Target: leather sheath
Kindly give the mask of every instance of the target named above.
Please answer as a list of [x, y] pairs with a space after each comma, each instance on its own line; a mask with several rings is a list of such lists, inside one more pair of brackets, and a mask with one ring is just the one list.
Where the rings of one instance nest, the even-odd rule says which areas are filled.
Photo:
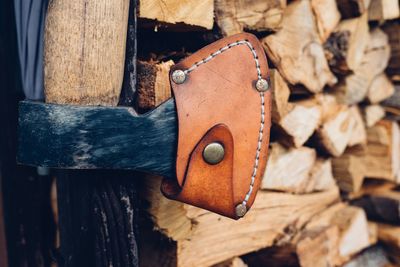
[[[160, 189], [169, 198], [181, 201], [237, 220], [241, 216], [237, 214], [236, 207], [241, 204], [246, 206], [247, 210], [252, 206], [266, 166], [270, 132], [271, 118], [271, 91], [260, 92], [256, 88], [256, 82], [261, 79], [269, 80], [269, 72], [267, 60], [263, 49], [257, 38], [251, 34], [243, 33], [222, 39], [203, 48], [172, 67], [170, 73], [170, 81], [175, 100], [178, 117], [178, 138], [176, 164], [176, 180], [165, 178]], [[225, 152], [223, 160], [219, 163], [214, 165], [208, 164], [203, 157], [203, 149], [212, 142], [217, 142], [223, 145]], [[172, 76], [175, 70], [185, 71], [186, 77], [183, 83], [178, 84], [173, 81]]]

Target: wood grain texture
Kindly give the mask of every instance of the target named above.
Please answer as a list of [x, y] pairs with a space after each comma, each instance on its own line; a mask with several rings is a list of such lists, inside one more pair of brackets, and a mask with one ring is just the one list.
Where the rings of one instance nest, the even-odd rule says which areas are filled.
[[107, 107], [93, 107], [47, 104], [26, 101], [20, 103], [19, 144], [18, 161], [23, 164], [59, 168], [84, 169], [131, 169], [151, 172], [170, 177], [174, 175], [177, 126], [174, 100], [169, 100], [155, 110], [144, 115], [138, 116], [133, 109], [120, 107], [111, 108]]
[[129, 5], [129, 0], [107, 1], [109, 0], [95, 1], [77, 0], [79, 1], [55, 0], [49, 4], [45, 34], [45, 90], [46, 102], [53, 103], [115, 106], [118, 102], [123, 79], [125, 56], [125, 51]]
[[214, 4], [212, 0], [197, 1], [197, 0], [157, 0], [144, 0], [139, 2], [139, 18], [143, 18], [155, 20], [159, 23], [182, 24], [197, 26], [208, 29], [212, 29], [213, 25]]
[[217, 0], [215, 3], [215, 20], [221, 31], [224, 36], [227, 36], [243, 32], [244, 29], [261, 31], [270, 30], [279, 30], [283, 11], [286, 6], [286, 0], [241, 0], [237, 1], [223, 0]]
[[324, 53], [314, 18], [310, 1], [304, 0], [296, 1], [289, 4], [283, 13], [283, 18], [281, 23], [282, 29], [276, 33], [268, 36], [262, 40], [263, 45], [270, 59], [276, 66], [282, 76], [291, 84], [302, 84], [312, 93], [321, 92], [325, 84], [333, 85], [337, 80], [330, 70], [326, 59]]

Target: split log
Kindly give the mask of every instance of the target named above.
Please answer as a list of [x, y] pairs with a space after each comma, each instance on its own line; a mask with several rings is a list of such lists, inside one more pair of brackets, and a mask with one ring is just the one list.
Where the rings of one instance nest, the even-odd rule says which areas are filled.
[[[157, 177], [145, 177], [145, 186], [142, 191], [144, 197], [148, 202], [149, 206], [147, 210], [154, 222], [155, 228], [176, 242], [172, 249], [175, 261], [162, 266], [209, 266], [236, 256], [251, 252], [281, 242], [286, 242], [316, 214], [325, 209], [339, 198], [336, 187], [328, 191], [299, 196], [285, 193], [270, 192], [260, 191], [253, 206], [244, 219], [235, 221], [192, 206], [169, 200], [162, 196], [159, 190], [161, 180]], [[146, 239], [146, 243], [151, 242]]]
[[124, 71], [125, 52], [129, 4], [129, 0], [86, 2], [82, 0], [76, 1], [68, 1], [59, 0], [50, 2], [46, 23], [44, 61], [45, 59], [45, 86], [46, 102], [64, 104], [98, 105], [113, 106], [117, 105], [120, 94]]
[[286, 7], [286, 0], [269, 0], [265, 1], [259, 0], [254, 1], [244, 0], [235, 1], [223, 0], [215, 0], [215, 20], [221, 31], [223, 36], [227, 36], [242, 32], [244, 29], [260, 31], [273, 30], [279, 30], [282, 18], [283, 9]]
[[265, 189], [296, 193], [298, 194], [319, 191], [325, 191], [330, 189], [335, 186], [335, 184], [332, 173], [331, 160], [317, 159], [315, 150], [307, 147], [293, 148], [286, 148], [277, 143], [273, 143], [271, 146], [266, 170], [262, 181], [261, 188]]
[[329, 38], [326, 44], [324, 45], [329, 64], [336, 73], [349, 73], [357, 69], [361, 64], [364, 54], [364, 50], [366, 50], [369, 39], [369, 31], [367, 14], [365, 14], [360, 17], [341, 21], [333, 34]]
[[343, 191], [347, 193], [353, 192], [358, 192], [361, 188], [364, 178], [365, 174], [364, 169], [364, 152], [362, 147], [357, 146], [353, 147], [347, 148], [343, 155], [339, 157], [332, 159], [333, 174], [338, 184], [339, 188]]
[[278, 69], [281, 75], [291, 84], [302, 84], [311, 92], [320, 92], [326, 84], [332, 85], [336, 82], [336, 78], [331, 72], [327, 63], [319, 36], [310, 1], [303, 0], [291, 2], [284, 11], [282, 23], [282, 29], [276, 33], [268, 36], [262, 40], [264, 46], [269, 57]]
[[374, 78], [383, 72], [387, 65], [390, 55], [390, 49], [387, 36], [384, 32], [377, 28], [370, 33], [370, 38], [366, 49], [362, 58], [361, 64], [354, 71], [354, 73], [347, 76], [338, 83], [332, 90], [339, 102], [346, 104], [353, 104], [361, 102], [367, 96], [368, 90]]
[[400, 10], [399, 1], [397, 0], [371, 0], [368, 13], [369, 20], [378, 21], [388, 20], [393, 19], [400, 17]]
[[316, 153], [314, 149], [304, 147], [287, 149], [277, 143], [272, 143], [270, 150], [267, 165], [261, 185], [261, 189], [267, 189], [274, 190], [297, 193], [304, 193], [309, 185], [310, 179], [310, 173], [316, 161]]
[[301, 147], [312, 135], [319, 125], [321, 120], [321, 108], [317, 105], [314, 104], [314, 101], [309, 101], [305, 100], [291, 103], [292, 105], [292, 110], [285, 115], [275, 126], [278, 132], [280, 142], [288, 146]]
[[387, 76], [385, 74], [381, 74], [377, 76], [376, 76], [372, 82], [368, 90], [367, 96], [367, 100], [372, 104], [376, 104], [390, 97], [394, 92], [394, 86]]
[[166, 100], [171, 97], [171, 90], [169, 82], [169, 73], [170, 67], [175, 64], [172, 60], [168, 60], [170, 61], [157, 63], [139, 61], [137, 64], [137, 89], [138, 93], [137, 98], [137, 106], [139, 106], [141, 110], [145, 110], [146, 111], [155, 107], [156, 107]]
[[388, 36], [391, 49], [391, 54], [389, 64], [387, 69], [387, 73], [391, 76], [400, 75], [400, 24], [399, 20], [395, 21], [392, 21], [385, 24], [382, 28]]
[[363, 113], [365, 122], [367, 127], [371, 127], [373, 126], [379, 121], [384, 118], [385, 115], [385, 111], [383, 107], [379, 105], [368, 105], [363, 108]]
[[393, 95], [389, 98], [383, 101], [381, 104], [384, 108], [386, 112], [390, 114], [389, 118], [393, 118], [393, 120], [395, 120], [400, 121], [400, 85], [395, 85], [395, 90]]
[[400, 250], [400, 228], [399, 226], [387, 224], [379, 223], [378, 226], [378, 239], [382, 242], [389, 246], [395, 247], [396, 249]]
[[366, 12], [367, 12], [369, 7], [370, 3], [371, 0], [337, 0], [337, 5], [343, 19], [347, 19], [356, 17], [360, 16]]
[[372, 127], [367, 130], [368, 142], [366, 147], [365, 166], [366, 177], [385, 179], [397, 182], [399, 181], [398, 173], [400, 166], [400, 131], [398, 123], [386, 120], [382, 120]]
[[326, 119], [322, 124], [317, 130], [315, 139], [322, 150], [333, 156], [340, 156], [345, 150], [352, 136], [352, 132], [355, 124], [355, 119], [351, 116], [350, 111], [346, 106], [341, 106], [337, 113], [331, 117]]
[[138, 17], [146, 19], [155, 20], [155, 22], [149, 24], [152, 26], [158, 25], [182, 28], [182, 24], [190, 26], [189, 29], [194, 26], [212, 30], [213, 25], [214, 9], [214, 4], [212, 0], [199, 1], [193, 0], [189, 0], [184, 2], [173, 0], [157, 1], [159, 0], [146, 0], [144, 1], [140, 1], [138, 11]]
[[342, 203], [339, 203], [327, 209], [313, 218], [306, 226], [303, 232], [296, 237], [293, 242], [296, 243], [297, 253], [301, 266], [335, 266], [340, 265], [347, 261], [352, 256], [374, 243], [376, 240], [372, 236], [376, 236], [374, 229], [369, 227], [366, 216], [363, 210], [355, 207], [348, 206]]
[[365, 124], [360, 110], [358, 106], [353, 106], [351, 107], [350, 108], [350, 116], [352, 116], [354, 120], [354, 125], [351, 137], [348, 143], [348, 146], [362, 145], [367, 143], [367, 136]]
[[293, 102], [289, 102], [290, 90], [286, 82], [276, 69], [271, 71], [272, 101], [272, 121], [274, 125], [274, 129], [278, 130], [279, 141], [289, 146], [301, 147], [311, 136], [320, 123], [321, 111], [319, 107], [312, 100], [308, 100]]
[[376, 193], [389, 191], [393, 190], [396, 186], [397, 185], [391, 182], [379, 179], [374, 179], [368, 178], [366, 179], [365, 179], [361, 189], [359, 191], [351, 193], [352, 194], [347, 195], [348, 199], [355, 199], [370, 195]]
[[333, 175], [332, 165], [332, 161], [329, 159], [317, 158], [316, 162], [311, 170], [310, 175], [310, 180], [308, 188], [307, 186], [306, 192], [320, 191], [324, 191], [328, 190], [336, 185]]
[[337, 5], [336, 0], [311, 0], [311, 4], [316, 20], [317, 27], [320, 38], [322, 43], [324, 43], [339, 23], [341, 17]]

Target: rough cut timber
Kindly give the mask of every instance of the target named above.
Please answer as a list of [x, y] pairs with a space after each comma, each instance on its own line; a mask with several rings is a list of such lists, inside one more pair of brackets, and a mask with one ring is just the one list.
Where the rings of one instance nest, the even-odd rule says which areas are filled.
[[118, 102], [123, 78], [124, 68], [128, 13], [129, 9], [129, 0], [109, 1], [105, 0], [92, 2], [87, 2], [83, 0], [74, 1], [62, 0], [51, 1], [47, 13], [45, 40], [45, 86], [46, 102], [50, 103], [115, 106]]
[[354, 73], [347, 76], [338, 83], [332, 90], [339, 102], [346, 104], [353, 104], [361, 102], [367, 96], [368, 90], [374, 78], [383, 72], [388, 63], [390, 55], [390, 48], [388, 43], [388, 39], [386, 34], [378, 28], [376, 28], [370, 33], [370, 37], [367, 48], [364, 52], [360, 66], [354, 70]]
[[[349, 260], [351, 256], [359, 252], [376, 241], [370, 236], [377, 236], [369, 226], [366, 216], [363, 210], [359, 208], [348, 206], [342, 203], [338, 203], [315, 216], [306, 226], [304, 230], [294, 240], [297, 245], [297, 253], [302, 266], [335, 266], [340, 265]], [[323, 264], [315, 265], [316, 260], [331, 263], [326, 265]], [[316, 254], [308, 253], [312, 250]], [[320, 253], [323, 255], [318, 255]]]
[[388, 36], [391, 49], [391, 54], [389, 64], [387, 69], [387, 73], [391, 76], [396, 76], [394, 75], [400, 76], [400, 20], [395, 20], [397, 21], [392, 21], [385, 24], [382, 28]]
[[310, 181], [308, 186], [306, 190], [307, 192], [320, 191], [325, 191], [331, 188], [336, 186], [336, 183], [333, 176], [332, 165], [331, 159], [317, 158], [316, 162], [311, 170], [310, 175]]
[[366, 177], [385, 179], [397, 182], [399, 181], [400, 155], [400, 132], [399, 125], [395, 122], [387, 120], [383, 120], [367, 130], [368, 142], [366, 148], [365, 164]]
[[369, 6], [371, 0], [337, 0], [337, 5], [343, 19], [346, 19], [360, 16], [361, 15], [368, 11]]
[[274, 190], [297, 193], [304, 193], [309, 185], [310, 179], [310, 173], [316, 161], [316, 154], [315, 150], [307, 147], [293, 148], [286, 149], [286, 148], [277, 143], [272, 143], [269, 152], [269, 156], [266, 169], [264, 175], [261, 186], [262, 189], [267, 189]]
[[369, 20], [381, 21], [386, 20], [395, 19], [400, 17], [400, 10], [399, 1], [397, 0], [371, 0], [368, 13]]
[[354, 125], [351, 137], [348, 143], [348, 146], [361, 145], [366, 143], [367, 139], [366, 129], [362, 114], [359, 107], [355, 105], [350, 107], [350, 116], [352, 116], [355, 122]]
[[367, 127], [371, 127], [375, 125], [377, 122], [384, 118], [385, 114], [385, 111], [383, 107], [379, 105], [368, 105], [363, 108], [363, 112], [365, 123]]
[[382, 73], [374, 78], [368, 90], [367, 96], [367, 100], [372, 104], [376, 104], [390, 97], [394, 92], [394, 86], [392, 82], [389, 79], [386, 74]]
[[286, 0], [241, 0], [237, 1], [223, 0], [215, 0], [215, 20], [221, 31], [223, 36], [227, 36], [242, 32], [244, 29], [262, 31], [279, 29], [282, 18], [283, 9], [286, 7]]
[[331, 155], [336, 157], [341, 155], [344, 151], [348, 144], [352, 136], [352, 132], [355, 124], [355, 119], [351, 115], [349, 108], [346, 106], [341, 106], [333, 116], [327, 118], [317, 130], [316, 133], [316, 140], [320, 148]]
[[329, 64], [337, 73], [348, 73], [357, 69], [360, 65], [369, 40], [369, 31], [367, 14], [365, 14], [360, 17], [341, 21], [335, 31], [330, 37], [328, 41], [324, 46], [326, 51]]
[[293, 109], [289, 112], [275, 125], [279, 133], [279, 142], [289, 146], [300, 147], [310, 138], [319, 125], [321, 120], [321, 108], [312, 100], [306, 100], [290, 103]]
[[318, 32], [322, 43], [324, 43], [339, 23], [341, 17], [337, 7], [336, 0], [311, 0], [311, 4], [316, 20]]
[[328, 191], [298, 196], [286, 193], [268, 192], [263, 191], [259, 192], [256, 201], [246, 217], [238, 221], [231, 220], [201, 209], [169, 200], [162, 196], [159, 190], [161, 179], [157, 177], [146, 177], [145, 181], [146, 185], [141, 192], [149, 204], [148, 212], [155, 224], [155, 228], [176, 242], [170, 255], [174, 255], [174, 260], [166, 262], [165, 255], [152, 255], [155, 266], [160, 266], [160, 262], [163, 262], [162, 266], [209, 266], [236, 256], [261, 249], [280, 242], [288, 242], [293, 236], [300, 229], [315, 215], [339, 199], [337, 187]]
[[291, 2], [284, 11], [282, 23], [282, 29], [276, 33], [268, 36], [262, 40], [264, 46], [269, 57], [278, 69], [281, 75], [291, 84], [303, 84], [310, 92], [321, 92], [323, 88], [326, 84], [332, 85], [336, 83], [336, 79], [329, 69], [319, 37], [315, 19], [312, 10], [310, 1], [305, 0]]
[[143, 110], [148, 110], [156, 107], [166, 100], [171, 97], [171, 89], [169, 81], [169, 75], [170, 67], [175, 64], [172, 60], [168, 60], [170, 61], [157, 63], [140, 61], [137, 64], [137, 88], [138, 92], [137, 97], [137, 105]]
[[214, 5], [213, 0], [195, 1], [197, 0], [188, 0], [183, 2], [176, 0], [166, 0], [162, 1], [158, 0], [144, 0], [139, 2], [138, 17], [152, 20], [156, 20], [153, 26], [158, 24], [168, 26], [182, 26], [182, 24], [199, 27], [207, 29], [212, 29], [213, 25], [214, 9]]
[[310, 137], [318, 126], [321, 118], [321, 111], [319, 106], [313, 101], [309, 101], [307, 100], [303, 101], [289, 102], [290, 90], [286, 82], [277, 70], [273, 69], [270, 73], [272, 92], [272, 122], [274, 123], [274, 127], [278, 130], [279, 141], [289, 146], [301, 147]]
[[357, 192], [360, 190], [363, 183], [365, 173], [364, 170], [364, 151], [362, 147], [358, 146], [347, 148], [343, 155], [339, 157], [332, 159], [332, 164], [333, 174], [336, 180], [338, 185], [341, 190], [347, 193], [353, 192]]

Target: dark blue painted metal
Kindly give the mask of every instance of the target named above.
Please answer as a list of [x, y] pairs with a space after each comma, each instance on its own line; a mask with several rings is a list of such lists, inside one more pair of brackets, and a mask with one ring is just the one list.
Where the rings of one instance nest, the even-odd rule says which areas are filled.
[[169, 177], [173, 177], [175, 173], [175, 163], [177, 140], [177, 120], [174, 100], [170, 99], [151, 112], [139, 116], [132, 108], [116, 107], [80, 106], [47, 104], [41, 102], [21, 101], [19, 107], [19, 145], [17, 161], [22, 164], [54, 168], [73, 169], [127, 169], [148, 172]]

